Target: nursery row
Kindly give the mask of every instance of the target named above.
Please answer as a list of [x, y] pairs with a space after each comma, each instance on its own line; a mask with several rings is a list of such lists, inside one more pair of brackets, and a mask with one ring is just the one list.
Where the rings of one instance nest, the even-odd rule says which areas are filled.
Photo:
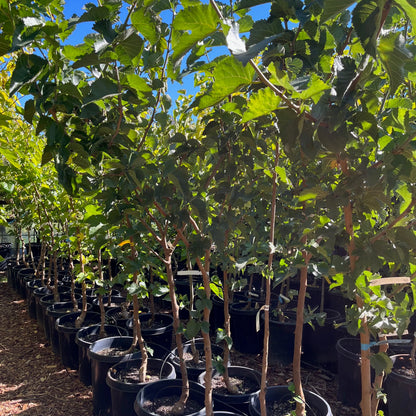
[[[53, 287], [45, 285], [35, 275], [36, 271], [26, 265], [9, 262], [7, 272], [8, 283], [27, 301], [29, 314], [34, 319], [65, 366], [79, 371], [80, 380], [86, 385], [92, 385], [94, 416], [171, 415], [172, 406], [181, 394], [183, 383], [180, 363], [181, 359], [175, 344], [170, 300], [159, 298], [140, 306], [138, 318], [141, 325], [141, 334], [151, 358], [147, 361], [145, 380], [141, 381], [142, 361], [141, 351], [134, 333], [133, 302], [114, 288], [105, 296], [98, 296], [99, 290], [91, 288], [84, 292], [87, 303], [87, 311], [81, 325], [75, 324], [82, 311], [82, 285], [72, 285], [67, 273], [61, 272], [57, 285], [59, 300], [52, 292]], [[346, 300], [340, 295], [313, 286], [308, 289], [308, 310], [316, 309], [324, 294], [325, 304], [337, 309], [326, 307], [321, 314], [312, 314], [304, 327], [302, 362], [339, 374], [338, 399], [347, 406], [358, 407], [361, 399], [360, 382], [360, 339], [349, 337], [345, 329], [336, 326], [343, 322]], [[215, 368], [211, 385], [215, 415], [260, 415], [259, 392], [261, 384], [261, 374], [251, 368], [232, 365], [232, 357], [228, 354], [224, 363], [224, 347], [213, 343], [211, 350]], [[229, 307], [233, 346], [239, 352], [252, 354], [261, 353], [263, 348], [262, 338], [264, 326], [261, 310], [262, 300], [252, 287], [252, 293], [245, 290], [234, 293], [234, 300]], [[414, 393], [416, 382], [411, 373], [410, 350], [410, 337], [399, 340], [390, 338], [392, 359], [395, 368], [406, 369], [404, 375], [394, 370], [386, 380], [388, 403], [383, 409], [386, 415], [395, 416], [414, 413]], [[182, 358], [185, 362], [190, 391], [184, 414], [205, 415], [205, 352], [203, 339], [194, 337], [183, 344]], [[285, 312], [285, 319], [270, 319], [270, 350], [269, 359], [272, 364], [288, 364], [293, 358], [296, 314], [288, 308]], [[268, 415], [288, 415], [293, 409], [294, 398], [291, 386], [267, 386]], [[196, 272], [175, 275], [176, 290], [192, 294], [200, 284], [199, 276]], [[224, 324], [224, 301], [213, 294], [210, 324], [211, 336]], [[333, 415], [325, 399], [308, 390], [305, 394], [307, 406], [318, 416]], [[181, 320], [186, 326], [192, 312], [189, 306], [181, 311]], [[229, 384], [224, 382], [224, 366], [228, 369]], [[195, 277], [189, 282], [188, 275]]]

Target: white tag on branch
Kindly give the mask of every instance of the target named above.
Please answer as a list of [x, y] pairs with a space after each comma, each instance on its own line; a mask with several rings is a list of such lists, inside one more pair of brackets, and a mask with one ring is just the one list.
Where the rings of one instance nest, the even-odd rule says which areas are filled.
[[230, 28], [226, 37], [227, 46], [232, 54], [240, 54], [246, 52], [246, 46], [244, 41], [240, 38], [239, 33], [239, 26], [238, 22], [228, 19], [224, 22], [231, 27]]

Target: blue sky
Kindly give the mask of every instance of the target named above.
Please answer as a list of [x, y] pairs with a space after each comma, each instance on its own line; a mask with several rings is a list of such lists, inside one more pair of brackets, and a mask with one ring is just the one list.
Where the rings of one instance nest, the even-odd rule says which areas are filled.
[[[91, 1], [67, 0], [64, 11], [68, 18], [75, 14], [79, 16], [83, 14], [85, 10], [83, 8], [84, 4], [89, 3], [97, 4], [97, 1]], [[194, 88], [193, 85], [193, 75], [190, 75], [183, 80], [183, 85], [176, 83], [168, 85], [168, 92], [174, 102], [178, 96], [177, 90], [186, 89], [188, 93], [192, 93]], [[92, 27], [91, 23], [87, 22], [78, 25], [74, 33], [67, 39], [67, 43], [73, 44], [75, 45], [83, 42], [83, 38], [85, 34], [90, 32]], [[270, 3], [253, 7], [250, 13], [254, 20], [258, 20], [267, 17], [270, 9]], [[167, 18], [171, 19], [171, 15]]]

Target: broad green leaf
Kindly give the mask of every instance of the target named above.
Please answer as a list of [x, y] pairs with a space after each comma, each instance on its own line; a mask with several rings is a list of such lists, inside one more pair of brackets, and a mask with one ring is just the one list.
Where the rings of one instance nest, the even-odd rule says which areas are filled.
[[259, 5], [263, 4], [270, 3], [270, 0], [241, 0], [236, 3], [235, 8], [237, 10], [249, 8]]
[[308, 88], [300, 92], [293, 93], [293, 98], [299, 98], [303, 100], [307, 100], [311, 97], [315, 104], [319, 101], [319, 99], [324, 91], [330, 89], [331, 87], [321, 80], [316, 74], [312, 74], [311, 78], [308, 84]]
[[176, 61], [181, 58], [198, 42], [202, 40], [212, 33], [216, 31], [219, 19], [213, 7], [208, 4], [198, 4], [200, 5], [185, 8], [178, 13], [173, 21], [172, 44], [173, 53], [172, 56], [172, 60]]
[[411, 22], [412, 31], [411, 33], [413, 36], [416, 35], [416, 5], [415, 3], [408, 0], [395, 0], [395, 4], [397, 5], [404, 11]]
[[46, 67], [47, 67], [48, 63], [46, 60], [34, 54], [21, 54], [17, 60], [16, 65], [11, 78], [10, 83], [9, 92], [11, 96], [18, 92], [22, 86], [35, 80]]
[[352, 22], [355, 29], [366, 52], [375, 58], [377, 57], [376, 48], [377, 50], [377, 37], [379, 32], [385, 0], [361, 0], [353, 10]]
[[209, 90], [207, 94], [201, 97], [197, 106], [201, 109], [214, 105], [221, 101], [229, 95], [237, 91], [242, 87], [248, 85], [252, 82], [254, 75], [254, 69], [250, 66], [245, 67], [233, 57], [229, 56], [221, 60], [215, 67], [213, 74], [215, 80], [211, 90]]
[[107, 78], [99, 78], [91, 84], [90, 94], [86, 97], [84, 101], [84, 105], [89, 103], [113, 96], [118, 95], [119, 91], [117, 84]]
[[89, 10], [82, 14], [78, 20], [78, 23], [92, 21], [97, 21], [95, 22], [101, 21], [105, 19], [109, 19], [110, 17], [110, 13], [108, 8], [104, 6], [96, 6], [91, 3], [89, 3]]
[[412, 198], [412, 194], [409, 190], [408, 184], [402, 184], [397, 190], [396, 192], [403, 198], [403, 200], [400, 207], [400, 214], [408, 207], [411, 202]]
[[145, 79], [136, 74], [132, 73], [126, 75], [126, 77], [128, 82], [131, 87], [135, 89], [139, 97], [141, 97], [146, 93], [148, 93], [152, 91], [152, 87], [148, 85]]
[[343, 11], [347, 9], [353, 4], [357, 1], [354, 0], [324, 0], [323, 10], [320, 21], [323, 23], [328, 20], [334, 17]]
[[411, 110], [413, 107], [413, 102], [411, 99], [407, 98], [395, 98], [391, 99], [387, 99], [385, 104], [385, 108], [403, 108]]
[[390, 373], [393, 367], [393, 364], [391, 359], [387, 354], [383, 352], [378, 352], [380, 353], [372, 354], [370, 357], [370, 361], [371, 365], [375, 370], [376, 374], [382, 374], [384, 371], [386, 374]]
[[146, 8], [140, 7], [133, 13], [131, 17], [131, 21], [133, 25], [151, 44], [155, 44], [159, 41], [160, 35], [157, 29], [156, 20], [150, 16], [149, 12]]
[[261, 116], [269, 114], [278, 108], [281, 101], [280, 97], [275, 94], [270, 88], [264, 88], [252, 94], [247, 104], [247, 111], [245, 111], [242, 118], [242, 122], [245, 122]]
[[409, 50], [407, 50], [405, 44], [406, 42], [404, 37], [400, 32], [396, 33], [392, 32], [382, 37], [379, 42], [379, 54], [382, 62], [386, 69], [390, 79], [390, 93], [393, 95], [404, 80], [405, 74], [405, 69], [404, 67], [407, 61], [411, 60], [413, 57]]
[[0, 149], [0, 154], [13, 166], [18, 169], [20, 169], [21, 165], [18, 159], [18, 154], [16, 151], [9, 148], [1, 144]]

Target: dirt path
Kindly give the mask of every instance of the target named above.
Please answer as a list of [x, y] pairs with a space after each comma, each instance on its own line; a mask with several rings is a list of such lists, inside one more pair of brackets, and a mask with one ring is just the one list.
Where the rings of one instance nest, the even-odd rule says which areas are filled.
[[7, 416], [13, 415], [26, 416], [90, 416], [92, 412], [92, 392], [79, 381], [76, 371], [65, 369], [60, 362], [59, 358], [55, 356], [50, 345], [46, 344], [44, 335], [38, 331], [38, 327], [35, 321], [29, 317], [25, 301], [12, 291], [6, 283], [0, 283], [0, 416]]

